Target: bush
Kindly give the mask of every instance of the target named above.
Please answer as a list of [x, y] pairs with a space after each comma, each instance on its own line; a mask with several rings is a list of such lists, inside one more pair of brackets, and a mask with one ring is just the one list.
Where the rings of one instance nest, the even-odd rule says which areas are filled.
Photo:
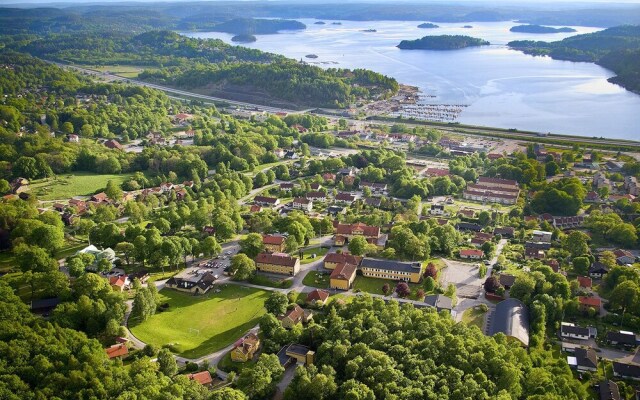
[[150, 344], [146, 344], [144, 348], [143, 349], [143, 354], [149, 357], [154, 357], [157, 355], [158, 351], [158, 350], [154, 345]]
[[186, 362], [188, 363], [185, 366], [185, 371], [190, 372], [194, 372], [199, 370], [199, 367], [197, 363], [190, 362]]

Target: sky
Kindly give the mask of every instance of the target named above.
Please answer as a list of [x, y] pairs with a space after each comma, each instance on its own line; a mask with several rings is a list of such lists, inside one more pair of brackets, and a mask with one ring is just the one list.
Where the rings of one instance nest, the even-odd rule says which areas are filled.
[[[587, 4], [591, 3], [610, 4], [640, 4], [640, 0], [541, 0], [468, 0], [450, 1], [442, 0], [428, 1], [434, 3], [473, 3], [489, 5], [494, 4], [525, 4], [530, 5], [556, 3], [578, 3]], [[229, 0], [138, 0], [134, 1], [112, 0], [57, 0], [53, 1], [49, 0], [0, 0], [0, 5], [33, 3], [50, 4], [74, 4], [119, 3], [153, 2], [208, 1], [231, 1]], [[339, 2], [360, 2], [393, 3], [395, 0], [348, 0]], [[421, 0], [399, 0], [404, 3], [421, 3], [427, 1]], [[305, 1], [287, 0], [261, 0], [264, 1], [293, 1], [302, 3]], [[320, 3], [322, 0], [310, 0], [314, 3]], [[337, 0], [329, 0], [328, 3], [333, 3]], [[240, 1], [253, 1], [251, 0], [237, 0]]]

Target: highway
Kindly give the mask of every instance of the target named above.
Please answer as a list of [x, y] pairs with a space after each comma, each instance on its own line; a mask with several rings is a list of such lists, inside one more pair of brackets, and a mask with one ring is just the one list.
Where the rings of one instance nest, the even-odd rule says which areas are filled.
[[[577, 142], [584, 143], [623, 146], [640, 148], [640, 141], [622, 140], [603, 138], [596, 138], [550, 134], [544, 136], [529, 132], [522, 132], [500, 129], [493, 129], [489, 127], [478, 127], [458, 124], [446, 125], [424, 121], [413, 123], [407, 120], [397, 121], [385, 121], [373, 119], [371, 123], [390, 126], [399, 123], [409, 126], [433, 128], [454, 134], [476, 137], [501, 137], [508, 136], [508, 139], [520, 139], [533, 141], [546, 139], [567, 142], [566, 145], [571, 146]], [[176, 95], [189, 97], [211, 102], [222, 102], [254, 110], [261, 110], [272, 113], [305, 113], [312, 110], [292, 110], [232, 100], [200, 94], [123, 77], [107, 73], [61, 63], [52, 62], [60, 67], [74, 69], [78, 71], [108, 79], [110, 81], [124, 81], [136, 85], [152, 88]], [[316, 115], [332, 119], [339, 117], [330, 114], [314, 113]], [[350, 122], [361, 122], [363, 121], [346, 118]]]

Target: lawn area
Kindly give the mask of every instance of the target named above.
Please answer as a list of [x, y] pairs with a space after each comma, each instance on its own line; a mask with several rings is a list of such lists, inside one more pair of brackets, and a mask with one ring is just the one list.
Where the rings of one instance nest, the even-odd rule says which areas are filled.
[[225, 372], [232, 372], [240, 373], [245, 369], [253, 367], [255, 363], [254, 361], [242, 362], [235, 362], [231, 360], [231, 352], [228, 352], [221, 360], [218, 364], [216, 368]]
[[478, 327], [482, 332], [485, 317], [487, 313], [479, 309], [473, 308], [469, 309], [465, 310], [462, 317], [462, 321], [468, 325], [474, 325]]
[[112, 180], [119, 184], [130, 178], [133, 174], [119, 174], [121, 175], [110, 174], [74, 173], [76, 174], [60, 175], [55, 178], [46, 179], [35, 181], [30, 184], [30, 193], [34, 194], [41, 200], [65, 200], [73, 197], [82, 195], [84, 196], [93, 194], [104, 188], [109, 180]]
[[4, 251], [0, 253], [0, 272], [8, 272], [8, 270], [15, 266], [15, 256], [13, 252], [8, 251]]
[[325, 289], [329, 287], [329, 279], [330, 275], [328, 273], [324, 273], [316, 271], [311, 271], [306, 274], [303, 280], [303, 284], [307, 286], [318, 288]]
[[263, 275], [257, 274], [249, 279], [249, 283], [256, 285], [271, 287], [276, 288], [283, 288], [285, 289], [291, 287], [292, 283], [292, 280], [287, 278], [277, 279], [273, 279]]
[[[314, 247], [315, 248], [310, 248], [303, 251], [301, 260], [300, 260], [302, 265], [310, 263], [317, 260], [325, 255], [329, 250], [328, 248]], [[292, 255], [296, 256], [299, 254], [295, 251]], [[312, 254], [314, 254], [317, 256], [315, 258], [311, 258]]]
[[93, 66], [89, 68], [101, 72], [107, 72], [111, 74], [121, 76], [127, 78], [135, 78], [145, 69], [149, 69], [149, 68], [133, 66], [107, 65], [109, 66]]
[[55, 259], [63, 259], [73, 255], [77, 253], [78, 251], [83, 249], [88, 246], [88, 242], [84, 242], [75, 242], [71, 243], [67, 242], [62, 248], [57, 251], [56, 250]]
[[261, 290], [234, 285], [227, 285], [218, 293], [210, 292], [204, 296], [194, 296], [167, 289], [160, 291], [160, 303], [168, 302], [170, 306], [167, 311], [153, 315], [145, 322], [130, 326], [132, 333], [142, 341], [158, 346], [171, 345], [173, 351], [187, 358], [197, 358], [221, 349], [232, 343], [257, 324], [261, 316], [266, 312], [263, 306], [265, 300], [268, 296], [268, 292]]

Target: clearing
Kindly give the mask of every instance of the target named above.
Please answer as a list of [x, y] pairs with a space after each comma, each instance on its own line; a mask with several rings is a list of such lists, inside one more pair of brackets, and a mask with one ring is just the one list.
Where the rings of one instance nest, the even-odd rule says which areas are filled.
[[210, 292], [203, 296], [194, 296], [167, 289], [160, 291], [160, 303], [169, 303], [167, 311], [155, 314], [143, 323], [129, 326], [132, 332], [139, 340], [161, 347], [170, 344], [173, 351], [184, 357], [197, 358], [219, 350], [229, 345], [256, 325], [262, 315], [266, 312], [263, 305], [270, 292], [236, 285], [227, 285], [218, 293]]
[[91, 195], [106, 187], [108, 181], [112, 180], [118, 184], [120, 184], [134, 175], [132, 174], [97, 174], [78, 172], [79, 173], [61, 175], [51, 178], [35, 181], [30, 184], [29, 192], [36, 195], [41, 200], [66, 200], [76, 196], [86, 196]]

